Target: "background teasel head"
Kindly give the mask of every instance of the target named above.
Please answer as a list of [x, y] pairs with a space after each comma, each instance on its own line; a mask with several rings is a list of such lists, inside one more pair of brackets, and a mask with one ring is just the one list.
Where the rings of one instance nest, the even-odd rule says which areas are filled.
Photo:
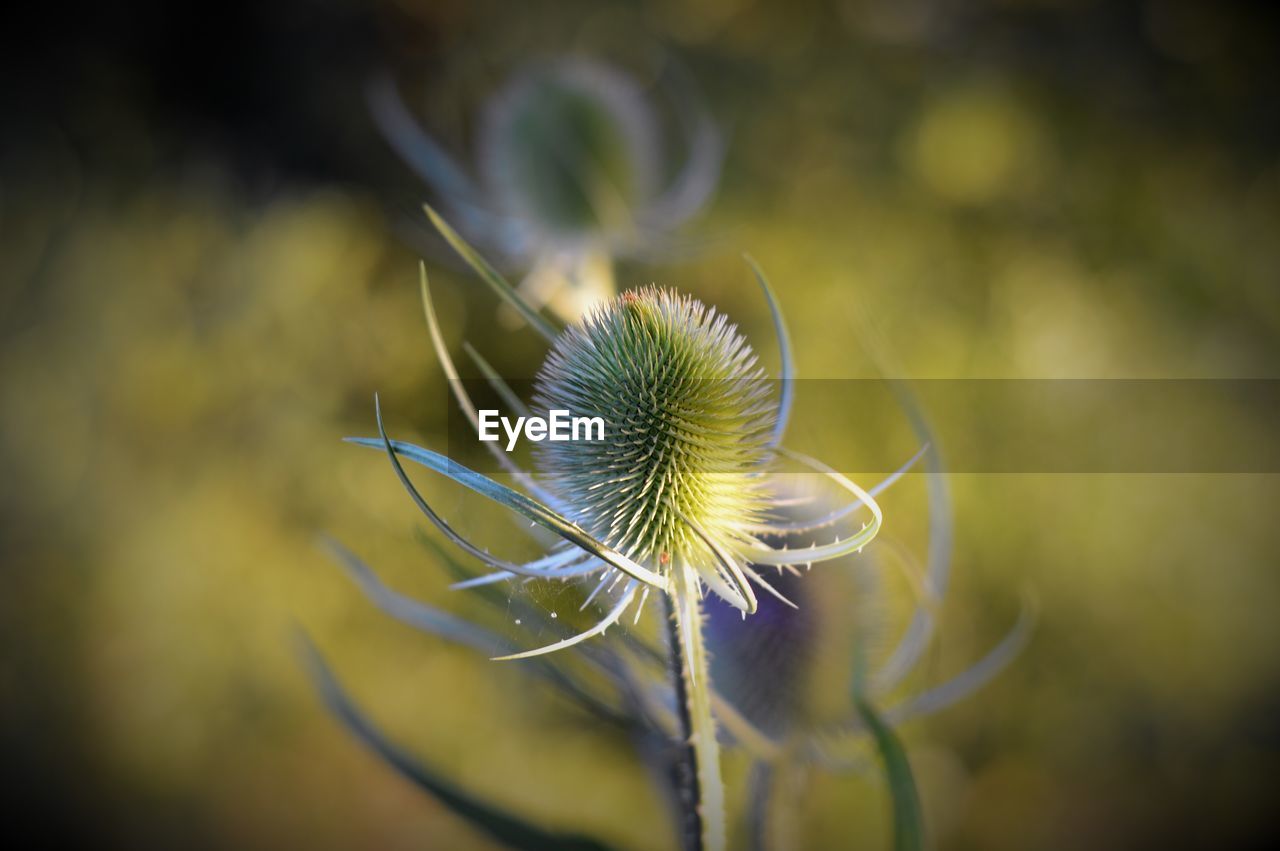
[[512, 77], [485, 105], [478, 136], [478, 165], [484, 185], [503, 213], [526, 224], [533, 240], [573, 247], [578, 244], [622, 239], [633, 226], [633, 215], [653, 200], [658, 190], [661, 142], [656, 114], [636, 82], [614, 68], [584, 60], [569, 60], [531, 67]]
[[723, 151], [720, 133], [676, 68], [669, 67], [661, 90], [684, 137], [685, 161], [673, 164], [658, 99], [627, 73], [596, 61], [574, 57], [525, 66], [498, 88], [481, 108], [475, 137], [474, 178], [420, 127], [389, 77], [376, 80], [369, 91], [372, 110], [386, 138], [401, 156], [438, 194], [439, 202], [464, 233], [501, 259], [529, 267], [519, 291], [534, 306], [545, 305], [562, 318], [574, 319], [598, 299], [614, 294], [612, 262], [615, 257], [662, 249], [672, 232], [706, 205], [718, 181]]

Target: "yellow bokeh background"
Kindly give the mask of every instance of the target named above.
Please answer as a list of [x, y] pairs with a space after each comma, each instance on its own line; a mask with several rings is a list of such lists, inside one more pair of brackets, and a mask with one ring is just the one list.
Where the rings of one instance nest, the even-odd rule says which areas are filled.
[[[427, 443], [444, 439], [447, 396], [417, 305], [416, 264], [425, 243], [402, 240], [409, 220], [375, 180], [280, 179], [257, 186], [213, 145], [186, 145], [138, 98], [78, 104], [21, 123], [0, 170], [0, 460], [4, 586], [0, 596], [0, 742], [37, 802], [56, 801], [102, 835], [135, 847], [168, 846], [195, 834], [211, 847], [489, 847], [477, 832], [363, 751], [320, 706], [299, 663], [293, 634], [305, 628], [377, 721], [459, 784], [534, 820], [629, 848], [670, 848], [662, 799], [624, 739], [589, 724], [520, 672], [414, 632], [376, 612], [316, 546], [327, 533], [361, 553], [397, 588], [463, 615], [477, 608], [413, 538], [418, 518], [382, 458], [339, 440], [372, 431], [372, 394], [381, 393], [395, 433]], [[692, 230], [703, 247], [678, 257], [621, 263], [620, 282], [673, 284], [725, 309], [774, 364], [770, 319], [738, 255], [747, 250], [767, 267], [794, 331], [799, 368], [809, 378], [872, 377], [868, 322], [908, 378], [1271, 378], [1280, 350], [1280, 161], [1212, 123], [1150, 106], [1154, 119], [1094, 101], [1078, 87], [937, 48], [938, 4], [834, 3], [552, 4], [522, 25], [482, 4], [404, 3], [382, 9], [388, 27], [431, 34], [413, 43], [432, 70], [422, 115], [462, 150], [486, 80], [547, 51], [592, 51], [625, 65], [644, 53], [628, 33], [679, 52], [730, 138], [718, 199]], [[1031, 645], [995, 683], [961, 705], [903, 727], [938, 848], [1127, 847], [1189, 831], [1228, 846], [1259, 829], [1277, 759], [1274, 720], [1280, 683], [1275, 475], [1186, 474], [964, 475], [949, 476], [956, 516], [954, 571], [937, 642], [911, 680], [915, 688], [963, 670], [1006, 632], [1027, 592], [1039, 601], [1040, 621]], [[427, 259], [450, 344], [473, 340], [502, 371], [525, 378], [542, 351], [534, 335], [501, 329], [492, 297], [430, 240]], [[877, 776], [813, 774], [803, 803], [801, 847], [887, 846], [887, 794]], [[421, 476], [424, 491], [472, 537], [511, 540], [505, 519], [445, 482]], [[922, 483], [914, 476], [884, 499], [888, 531], [917, 553], [925, 546]], [[813, 407], [794, 427], [814, 446], [860, 441], [859, 412]], [[1275, 425], [1226, 408], [1186, 414], [1221, 426], [1221, 440], [1274, 445]], [[1156, 18], [1153, 47], [1221, 58], [1174, 19]], [[369, 154], [408, 197], [430, 197], [385, 149]], [[368, 122], [355, 108], [334, 123]]]

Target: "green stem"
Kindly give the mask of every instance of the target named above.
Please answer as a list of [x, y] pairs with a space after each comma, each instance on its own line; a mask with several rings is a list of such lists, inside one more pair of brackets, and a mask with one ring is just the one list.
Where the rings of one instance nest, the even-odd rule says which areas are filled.
[[693, 791], [694, 809], [687, 825], [691, 847], [711, 851], [722, 851], [726, 845], [724, 790], [720, 769], [719, 749], [711, 706], [710, 674], [702, 627], [703, 621], [697, 576], [692, 567], [681, 564], [673, 573], [669, 599], [674, 637], [673, 656], [678, 663], [677, 694], [680, 705], [680, 722], [694, 766]]
[[699, 805], [700, 798], [696, 759], [692, 743], [692, 729], [685, 683], [685, 664], [677, 625], [675, 593], [667, 593], [665, 597], [672, 676], [675, 693], [679, 734], [678, 757], [671, 766], [671, 775], [678, 817], [678, 831], [682, 848], [686, 851], [702, 851], [702, 827]]

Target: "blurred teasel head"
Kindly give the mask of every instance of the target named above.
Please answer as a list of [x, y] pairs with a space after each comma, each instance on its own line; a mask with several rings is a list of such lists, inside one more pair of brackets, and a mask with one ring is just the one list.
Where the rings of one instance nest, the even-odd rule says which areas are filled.
[[660, 144], [657, 119], [640, 88], [632, 79], [607, 66], [577, 61], [532, 68], [512, 79], [486, 103], [479, 134], [478, 163], [484, 185], [503, 213], [526, 224], [534, 241], [571, 247], [585, 243], [621, 241], [633, 226], [632, 211], [643, 209], [657, 194]]
[[479, 112], [472, 174], [421, 128], [389, 78], [378, 78], [370, 88], [371, 109], [384, 135], [405, 161], [429, 184], [460, 229], [504, 261], [529, 267], [519, 292], [535, 306], [547, 305], [561, 318], [577, 318], [596, 301], [614, 294], [612, 262], [615, 257], [662, 249], [672, 232], [706, 205], [718, 181], [723, 149], [720, 133], [678, 71], [672, 68], [662, 89], [683, 132], [684, 161], [676, 165], [663, 141], [669, 136], [657, 99], [632, 76], [600, 62], [576, 57], [532, 65], [517, 72], [492, 94]]

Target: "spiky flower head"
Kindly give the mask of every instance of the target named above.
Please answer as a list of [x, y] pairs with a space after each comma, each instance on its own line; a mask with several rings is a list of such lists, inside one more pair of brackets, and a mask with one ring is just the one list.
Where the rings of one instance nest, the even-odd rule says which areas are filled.
[[475, 155], [460, 163], [422, 128], [390, 78], [378, 79], [369, 91], [372, 113], [390, 144], [437, 193], [437, 199], [470, 239], [480, 241], [503, 262], [516, 261], [527, 270], [520, 294], [536, 308], [545, 306], [563, 319], [577, 319], [593, 303], [616, 293], [612, 264], [617, 257], [669, 249], [677, 228], [705, 207], [718, 184], [724, 149], [721, 133], [688, 79], [670, 64], [650, 88], [621, 69], [581, 57], [552, 59], [516, 70], [485, 103], [479, 119]]
[[727, 547], [747, 543], [746, 525], [760, 520], [768, 504], [761, 473], [773, 455], [768, 441], [777, 414], [769, 383], [748, 343], [725, 316], [694, 299], [665, 289], [649, 287], [627, 292], [602, 304], [557, 339], [535, 382], [535, 406], [547, 411], [558, 409], [605, 419], [605, 439], [540, 444], [539, 466], [547, 486], [561, 498], [579, 524], [599, 540], [637, 560], [665, 565], [673, 558], [690, 560], [714, 572], [713, 542]]

